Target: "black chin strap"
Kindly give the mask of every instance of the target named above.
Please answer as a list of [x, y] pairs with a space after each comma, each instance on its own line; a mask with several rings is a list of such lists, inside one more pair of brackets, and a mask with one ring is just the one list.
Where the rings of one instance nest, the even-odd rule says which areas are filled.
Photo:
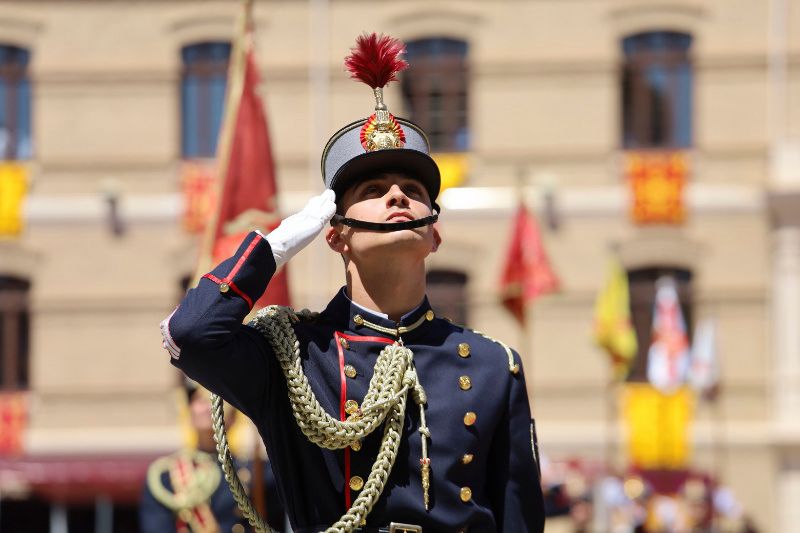
[[438, 219], [438, 213], [430, 216], [415, 220], [403, 222], [391, 223], [393, 222], [385, 223], [368, 222], [344, 217], [336, 213], [331, 220], [331, 225], [342, 224], [355, 228], [378, 231], [390, 232], [417, 228], [435, 223]]

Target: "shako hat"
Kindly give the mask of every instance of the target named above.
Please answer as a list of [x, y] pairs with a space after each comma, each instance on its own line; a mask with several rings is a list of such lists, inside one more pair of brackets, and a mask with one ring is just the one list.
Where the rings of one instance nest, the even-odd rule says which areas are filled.
[[382, 172], [393, 171], [405, 173], [421, 182], [425, 187], [436, 210], [439, 210], [435, 202], [440, 190], [440, 173], [437, 165], [430, 155], [430, 147], [427, 137], [420, 127], [410, 121], [391, 115], [383, 101], [383, 89], [388, 83], [397, 79], [396, 74], [409, 66], [399, 56], [406, 51], [403, 42], [388, 36], [374, 34], [358, 36], [355, 46], [344, 63], [352, 78], [371, 86], [375, 99], [375, 112], [367, 118], [358, 120], [343, 127], [330, 138], [323, 151], [321, 161], [322, 176], [326, 187], [335, 190], [338, 199], [344, 191], [358, 180]]

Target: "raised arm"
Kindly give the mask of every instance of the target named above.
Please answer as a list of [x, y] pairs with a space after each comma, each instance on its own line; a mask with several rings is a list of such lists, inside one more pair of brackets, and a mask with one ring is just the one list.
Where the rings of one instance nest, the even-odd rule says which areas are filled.
[[285, 219], [277, 228], [266, 236], [258, 232], [248, 234], [235, 254], [203, 277], [196, 288], [189, 290], [181, 303], [161, 324], [164, 346], [170, 354], [173, 364], [210, 390], [218, 394], [250, 417], [257, 416], [267, 384], [270, 349], [264, 338], [252, 328], [244, 327], [242, 322], [265, 290], [270, 279], [278, 268], [314, 239], [335, 212], [334, 194], [329, 190], [309, 201], [302, 211]]

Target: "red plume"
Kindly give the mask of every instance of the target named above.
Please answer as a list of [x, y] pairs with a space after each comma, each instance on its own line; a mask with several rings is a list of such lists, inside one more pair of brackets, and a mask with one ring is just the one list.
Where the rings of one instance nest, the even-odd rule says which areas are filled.
[[383, 87], [391, 81], [395, 81], [397, 73], [408, 67], [408, 63], [398, 57], [406, 51], [403, 42], [386, 35], [373, 33], [359, 36], [356, 41], [356, 46], [351, 49], [351, 54], [345, 58], [345, 68], [351, 72], [351, 78], [359, 80], [373, 88]]

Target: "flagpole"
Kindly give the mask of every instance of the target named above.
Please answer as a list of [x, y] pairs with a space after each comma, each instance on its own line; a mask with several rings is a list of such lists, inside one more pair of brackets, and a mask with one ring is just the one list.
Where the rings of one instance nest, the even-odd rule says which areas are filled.
[[[534, 387], [535, 374], [534, 369], [534, 357], [531, 339], [532, 329], [530, 317], [528, 311], [533, 308], [527, 302], [523, 294], [522, 300], [523, 310], [523, 319], [520, 323], [520, 337], [519, 348], [522, 360], [524, 359], [523, 365], [525, 370], [525, 374], [530, 378], [528, 385], [529, 391], [533, 391]], [[527, 208], [527, 204], [525, 194], [526, 170], [521, 166], [517, 168], [515, 183], [515, 189], [516, 195], [520, 203]], [[533, 413], [533, 400], [532, 393], [529, 392], [529, 404]]]
[[[616, 434], [615, 429], [618, 416], [618, 404], [616, 395], [617, 371], [612, 360], [611, 370], [606, 387], [606, 412], [605, 421], [606, 425], [605, 432], [606, 437], [605, 442], [604, 459], [608, 475], [614, 475], [615, 471], [616, 456], [618, 452], [616, 444]], [[619, 256], [619, 243], [613, 241], [608, 244], [610, 253], [614, 256], [617, 261], [621, 263]]]
[[242, 0], [242, 11], [237, 22], [228, 75], [226, 98], [221, 130], [218, 137], [216, 156], [215, 206], [205, 228], [200, 248], [193, 285], [197, 284], [199, 280], [211, 267], [213, 249], [222, 206], [222, 196], [224, 189], [226, 175], [231, 153], [231, 147], [244, 85], [246, 59], [247, 51], [251, 45], [252, 10], [253, 0]]

